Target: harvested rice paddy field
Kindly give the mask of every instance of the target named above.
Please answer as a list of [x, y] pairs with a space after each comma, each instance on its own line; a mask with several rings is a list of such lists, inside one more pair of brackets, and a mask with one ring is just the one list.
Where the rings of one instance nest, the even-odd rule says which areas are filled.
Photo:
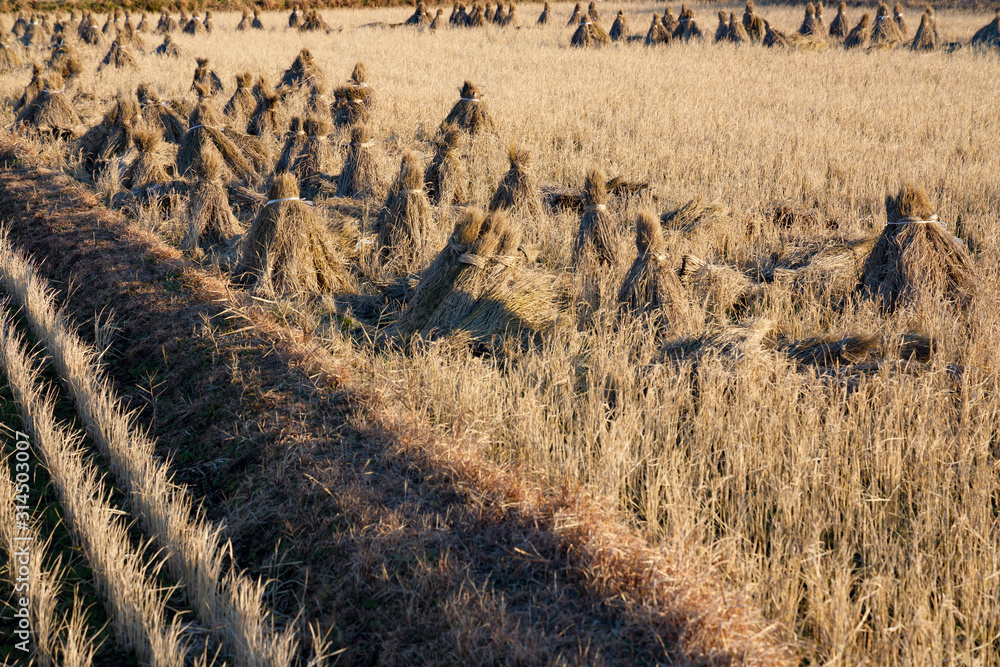
[[[96, 17], [89, 31], [78, 15], [53, 39], [54, 15], [0, 16], [0, 355], [2, 612], [0, 654], [7, 663], [76, 665], [605, 664], [1000, 665], [1000, 104], [1000, 36], [993, 11], [900, 9], [863, 8], [842, 9], [855, 49], [827, 33], [838, 11], [828, 7], [817, 35], [800, 36], [804, 7], [764, 6], [673, 8], [664, 28], [661, 5], [600, 3], [600, 18], [571, 18], [572, 6], [521, 5], [505, 21], [469, 28], [406, 8], [313, 11], [294, 16], [316, 30], [289, 28], [289, 13], [219, 13], [170, 29], [156, 13]], [[597, 25], [623, 39], [574, 49], [570, 40], [601, 40]]]

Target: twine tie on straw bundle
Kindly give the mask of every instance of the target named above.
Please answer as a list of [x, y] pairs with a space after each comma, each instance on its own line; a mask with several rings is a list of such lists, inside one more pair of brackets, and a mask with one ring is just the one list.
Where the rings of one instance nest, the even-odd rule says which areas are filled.
[[359, 238], [353, 250], [354, 254], [360, 252], [362, 245], [374, 245], [376, 240], [374, 236]]
[[607, 210], [607, 206], [603, 204], [594, 204], [596, 205], [586, 206], [585, 210], [589, 212], [593, 212], [597, 211], [602, 212]]
[[349, 145], [360, 147], [370, 147], [374, 144], [371, 142], [367, 142], [359, 143], [353, 142]]
[[639, 255], [639, 259], [644, 260], [648, 258], [653, 260], [658, 263], [662, 263], [666, 261], [667, 257], [665, 255], [653, 253], [644, 253]]
[[498, 255], [491, 258], [492, 260], [505, 267], [509, 268], [513, 268], [519, 264], [519, 258], [515, 256]]
[[900, 225], [913, 223], [918, 224], [937, 224], [944, 226], [938, 219], [938, 215], [934, 214], [927, 219], [923, 219], [918, 217], [905, 217], [895, 221], [889, 221], [888, 224], [893, 225]]
[[451, 240], [450, 239], [447, 245], [447, 249], [463, 257], [468, 248]]
[[50, 94], [57, 94], [64, 93], [65, 89], [65, 85], [63, 87], [57, 90], [53, 90], [43, 89], [43, 92]]
[[465, 97], [461, 98], [460, 97], [461, 101], [477, 102], [481, 101], [477, 98], [463, 98]]
[[475, 266], [481, 269], [485, 268], [486, 264], [486, 260], [480, 255], [466, 253], [459, 256], [458, 261], [461, 263]]
[[309, 206], [313, 206], [314, 204], [312, 201], [306, 200], [299, 197], [290, 197], [286, 198], [281, 198], [277, 199], [269, 200], [265, 202], [264, 206], [268, 206], [279, 203], [283, 202], [296, 201], [300, 201], [305, 204]]
[[406, 195], [407, 194], [414, 195], [419, 195], [424, 193], [423, 189], [409, 189], [405, 190]]

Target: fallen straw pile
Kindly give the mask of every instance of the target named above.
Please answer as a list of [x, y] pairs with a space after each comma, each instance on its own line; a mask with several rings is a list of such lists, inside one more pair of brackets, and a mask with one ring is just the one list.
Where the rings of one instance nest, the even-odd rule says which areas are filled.
[[337, 194], [343, 197], [367, 198], [377, 196], [381, 188], [379, 171], [372, 149], [374, 143], [367, 127], [363, 125], [357, 125], [350, 130], [350, 141], [348, 145], [344, 165], [339, 176]]
[[604, 174], [596, 169], [590, 169], [587, 174], [584, 189], [584, 213], [581, 220], [573, 251], [573, 264], [579, 264], [591, 257], [601, 264], [616, 265], [618, 261], [618, 240], [612, 219], [607, 210], [607, 192]]
[[442, 125], [453, 124], [472, 135], [476, 135], [487, 132], [495, 132], [495, 124], [491, 115], [480, 97], [480, 93], [476, 86], [466, 80], [460, 90], [460, 100], [455, 104]]
[[181, 245], [182, 249], [195, 252], [210, 250], [216, 244], [227, 241], [244, 231], [233, 214], [224, 188], [220, 180], [221, 170], [220, 160], [214, 153], [206, 152], [193, 170], [195, 180], [190, 189], [190, 220], [187, 234]]
[[250, 284], [255, 292], [266, 295], [312, 294], [322, 292], [355, 291], [354, 282], [323, 220], [314, 213], [310, 205], [300, 199], [298, 186], [292, 174], [284, 173], [275, 176], [269, 190], [269, 199], [260, 210], [244, 240], [234, 278], [241, 283]]
[[666, 246], [659, 221], [651, 213], [643, 211], [639, 215], [636, 222], [636, 240], [637, 256], [625, 278], [617, 298], [621, 309], [634, 315], [651, 317], [660, 327], [670, 327], [687, 318], [690, 314], [689, 298], [682, 286], [666, 254]]
[[403, 154], [399, 174], [389, 191], [385, 205], [378, 218], [375, 227], [381, 259], [385, 267], [400, 273], [409, 272], [420, 263], [424, 256], [428, 239], [433, 223], [430, 205], [423, 188], [424, 176], [419, 156], [410, 150]]
[[978, 280], [972, 258], [962, 242], [951, 235], [938, 220], [933, 207], [925, 191], [911, 184], [902, 186], [896, 196], [886, 196], [887, 224], [879, 236], [863, 268], [860, 284], [863, 293], [880, 301], [885, 309], [892, 311], [903, 305], [924, 303], [933, 304], [944, 302], [963, 307], [968, 305], [976, 293]]
[[462, 135], [456, 124], [448, 123], [441, 128], [435, 141], [435, 153], [425, 173], [425, 187], [432, 204], [448, 206], [465, 202], [468, 196], [466, 191], [468, 176], [465, 164], [458, 152], [458, 145]]

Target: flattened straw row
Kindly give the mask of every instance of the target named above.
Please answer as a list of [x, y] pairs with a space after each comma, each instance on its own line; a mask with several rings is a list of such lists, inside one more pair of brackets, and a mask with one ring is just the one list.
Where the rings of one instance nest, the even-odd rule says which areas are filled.
[[[45, 345], [53, 365], [72, 397], [79, 418], [103, 456], [144, 532], [160, 547], [169, 574], [182, 583], [189, 602], [204, 625], [211, 629], [229, 653], [245, 664], [290, 665], [296, 645], [292, 626], [279, 635], [274, 631], [270, 615], [260, 602], [263, 585], [253, 582], [234, 571], [221, 582], [220, 574], [228, 547], [219, 544], [219, 531], [196, 510], [188, 490], [174, 483], [166, 465], [155, 456], [155, 443], [136, 426], [134, 418], [122, 411], [121, 404], [100, 368], [96, 353], [77, 336], [67, 318], [56, 310], [51, 292], [27, 259], [15, 251], [6, 232], [0, 234], [0, 284], [19, 304], [34, 336]], [[171, 633], [156, 640], [173, 653], [165, 664], [181, 663], [181, 654]]]

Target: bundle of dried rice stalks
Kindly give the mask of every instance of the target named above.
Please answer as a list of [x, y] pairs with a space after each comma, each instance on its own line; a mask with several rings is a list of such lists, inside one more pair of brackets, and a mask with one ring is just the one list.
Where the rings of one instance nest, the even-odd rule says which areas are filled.
[[180, 144], [186, 132], [186, 124], [178, 114], [165, 102], [161, 100], [150, 84], [142, 83], [137, 88], [136, 94], [140, 107], [140, 117], [143, 122], [151, 127], [159, 129], [162, 134], [162, 139], [174, 144]]
[[588, 6], [587, 15], [592, 21], [598, 22], [603, 21], [599, 13], [595, 2], [591, 1]]
[[265, 137], [282, 133], [287, 129], [289, 120], [287, 111], [282, 100], [281, 94], [269, 88], [262, 79], [258, 82], [257, 93], [257, 103], [251, 115], [247, 128], [247, 133], [254, 136]]
[[336, 127], [349, 127], [360, 124], [367, 124], [370, 120], [370, 105], [368, 101], [370, 90], [367, 86], [346, 85], [337, 87], [334, 91], [335, 100], [332, 106], [334, 120]]
[[445, 27], [444, 26], [443, 9], [438, 8], [434, 17], [429, 27], [430, 31], [434, 32], [441, 28]]
[[37, 63], [32, 63], [32, 74], [28, 84], [18, 100], [13, 107], [15, 112], [19, 111], [38, 95], [42, 88], [42, 67]]
[[967, 306], [976, 293], [978, 280], [972, 258], [963, 243], [951, 235], [938, 220], [933, 207], [924, 189], [910, 184], [903, 185], [895, 197], [887, 196], [886, 203], [888, 224], [880, 234], [865, 264], [860, 284], [864, 293], [880, 300], [883, 307], [890, 311], [908, 303], [948, 301], [962, 307]]
[[729, 33], [729, 22], [725, 12], [719, 11], [717, 16], [719, 21], [715, 35], [714, 40], [717, 43], [727, 40]]
[[145, 43], [132, 25], [129, 18], [127, 16], [122, 29], [119, 33], [117, 39], [121, 41], [123, 45], [127, 45], [139, 50], [145, 49]]
[[473, 5], [472, 11], [465, 23], [466, 27], [485, 27], [487, 23], [483, 6], [477, 3]]
[[673, 13], [671, 8], [667, 6], [661, 20], [662, 23], [667, 32], [672, 36], [679, 25], [679, 22]]
[[897, 45], [903, 41], [903, 36], [889, 12], [888, 7], [883, 3], [879, 3], [877, 10], [874, 25], [871, 32], [870, 43], [872, 47], [884, 47], [888, 48]]
[[234, 177], [247, 183], [252, 183], [258, 177], [258, 171], [245, 154], [243, 148], [234, 141], [223, 129], [222, 120], [215, 108], [206, 102], [200, 102], [192, 113], [189, 122], [189, 127], [181, 144], [177, 161], [177, 173], [184, 177], [190, 169], [203, 161], [202, 153], [217, 151], [221, 157], [224, 165]]
[[765, 28], [765, 35], [762, 44], [767, 47], [789, 47], [790, 45], [789, 38], [783, 32], [775, 30], [766, 19], [764, 22]]
[[241, 19], [236, 28], [237, 31], [242, 32], [247, 31], [251, 29], [251, 18], [248, 9], [244, 8], [242, 11]]
[[20, 54], [2, 34], [0, 34], [0, 74], [6, 74], [16, 69], [22, 64], [22, 60]]
[[1000, 9], [998, 9], [996, 15], [993, 20], [976, 32], [970, 41], [970, 46], [985, 48], [1000, 48]]
[[829, 36], [842, 39], [846, 38], [850, 30], [846, 17], [846, 2], [840, 2], [837, 14], [829, 29]]
[[182, 30], [183, 33], [191, 35], [198, 35], [205, 32], [205, 26], [199, 16], [194, 15], [185, 24]]
[[671, 36], [667, 31], [662, 22], [658, 14], [653, 13], [650, 27], [647, 33], [644, 42], [645, 46], [653, 46], [661, 44], [667, 44], [671, 41]]
[[194, 179], [189, 191], [190, 203], [190, 220], [187, 234], [181, 245], [182, 249], [197, 253], [210, 250], [214, 245], [228, 241], [244, 231], [232, 212], [226, 192], [220, 180], [222, 169], [221, 162], [215, 153], [207, 152], [201, 156], [201, 162], [192, 170]]
[[609, 36], [612, 41], [620, 41], [626, 39], [628, 35], [628, 30], [627, 19], [622, 9], [619, 11], [609, 33]]
[[15, 120], [17, 124], [32, 128], [39, 132], [64, 137], [75, 136], [80, 130], [81, 122], [65, 91], [65, 85], [61, 76], [56, 73], [46, 73], [40, 77], [40, 90], [18, 113]]
[[920, 24], [910, 48], [919, 51], [933, 51], [938, 48], [937, 33], [932, 9], [928, 7], [921, 18]]
[[682, 5], [682, 10], [679, 19], [678, 26], [673, 36], [676, 39], [681, 39], [685, 41], [689, 41], [693, 39], [703, 39], [703, 32], [697, 24], [693, 10]]
[[767, 280], [785, 284], [789, 284], [802, 291], [821, 291], [834, 296], [846, 295], [855, 289], [861, 277], [862, 270], [875, 243], [876, 237], [870, 236], [859, 239], [823, 244], [817, 247], [815, 243], [785, 252], [774, 261], [774, 265], [762, 272], [762, 277]]
[[275, 167], [275, 171], [279, 173], [287, 171], [291, 171], [293, 166], [305, 144], [306, 136], [304, 129], [302, 127], [302, 118], [295, 116], [291, 118], [288, 130], [286, 133], [285, 140]]
[[905, 18], [903, 14], [903, 7], [898, 1], [894, 7], [893, 19], [897, 26], [901, 35], [905, 39], [908, 35], [908, 29]]
[[736, 19], [735, 15], [732, 11], [729, 16], [728, 29], [726, 40], [733, 43], [747, 43], [750, 41], [748, 35], [741, 22]]
[[430, 24], [432, 20], [424, 2], [418, 2], [414, 12], [404, 23], [407, 25], [417, 26]]
[[288, 19], [288, 27], [291, 28], [296, 29], [300, 27], [304, 19], [303, 13], [299, 11], [298, 4], [293, 5], [293, 9]]
[[141, 111], [136, 101], [119, 94], [115, 103], [98, 125], [88, 130], [78, 143], [85, 168], [92, 175], [104, 168], [112, 158], [125, 154], [133, 145], [133, 132]]
[[640, 212], [636, 224], [636, 238], [637, 256], [625, 278], [618, 296], [618, 301], [622, 309], [636, 315], [643, 315], [653, 318], [659, 326], [668, 327], [690, 316], [689, 299], [680, 282], [666, 253], [666, 246], [659, 221], [649, 212]]
[[316, 197], [331, 179], [335, 171], [335, 162], [328, 138], [330, 130], [330, 122], [326, 118], [315, 116], [309, 116], [304, 120], [303, 127], [306, 140], [298, 157], [293, 166], [294, 173], [298, 175], [301, 186], [302, 194], [307, 197]]
[[853, 365], [865, 360], [877, 349], [880, 339], [876, 336], [862, 334], [845, 336], [828, 334], [791, 342], [779, 341], [776, 348], [785, 354], [792, 361], [801, 366], [817, 366], [823, 368], [828, 368]]
[[296, 90], [308, 86], [325, 85], [325, 76], [308, 49], [302, 49], [291, 65], [283, 74], [278, 86], [279, 89]]
[[178, 58], [182, 55], [181, 49], [174, 43], [170, 35], [168, 33], [165, 37], [163, 42], [156, 48], [155, 52], [158, 56], [162, 56]]
[[610, 43], [610, 39], [607, 34], [599, 24], [591, 20], [588, 16], [584, 16], [580, 21], [578, 28], [574, 33], [571, 39], [571, 46], [578, 47], [589, 47], [605, 45]]
[[253, 20], [251, 24], [251, 27], [256, 30], [264, 30], [264, 27], [260, 19], [259, 10], [255, 8], [253, 12]]
[[47, 65], [49, 70], [60, 75], [68, 85], [70, 83], [83, 72], [83, 66], [74, 49], [64, 40], [60, 39], [57, 45], [54, 47]]
[[866, 12], [862, 17], [859, 22], [850, 32], [845, 39], [844, 44], [845, 49], [858, 48], [866, 48], [869, 46], [871, 37], [871, 16]]
[[198, 91], [200, 87], [201, 91], [207, 91], [207, 95], [214, 95], [222, 91], [224, 87], [220, 78], [209, 66], [209, 60], [206, 58], [196, 58], [197, 65], [193, 77], [192, 90]]
[[253, 77], [251, 73], [246, 72], [236, 75], [236, 88], [233, 95], [224, 107], [222, 111], [232, 124], [243, 127], [248, 123], [249, 117], [256, 105], [256, 101], [252, 91]]
[[102, 60], [97, 70], [100, 71], [107, 67], [113, 67], [117, 69], [137, 69], [137, 63], [128, 46], [123, 45], [119, 36], [111, 45], [107, 53]]
[[157, 24], [156, 31], [162, 34], [166, 34], [178, 30], [178, 24], [170, 15], [166, 10], [162, 10]]
[[583, 18], [581, 5], [578, 1], [574, 7], [573, 12], [567, 24], [566, 23], [567, 27], [577, 26]]
[[728, 208], [720, 202], [709, 201], [701, 197], [696, 197], [677, 209], [661, 215], [661, 223], [667, 239], [667, 244], [670, 248], [672, 261], [680, 259], [678, 253], [691, 253], [702, 255], [723, 243], [727, 232], [731, 231], [732, 222]]
[[516, 6], [512, 0], [508, 4], [508, 9], [500, 22], [500, 27], [516, 27], [517, 25]]
[[747, 0], [742, 21], [743, 26], [752, 42], [759, 43], [763, 41], [766, 30], [763, 19], [755, 12], [755, 8], [753, 0]]
[[410, 150], [403, 154], [399, 174], [390, 189], [384, 206], [376, 222], [375, 229], [378, 239], [379, 253], [385, 265], [398, 272], [408, 272], [422, 261], [433, 222], [430, 205], [423, 188], [424, 176], [419, 156]]
[[354, 281], [325, 224], [299, 196], [298, 186], [293, 175], [285, 173], [275, 175], [269, 190], [269, 198], [256, 216], [241, 248], [239, 264], [233, 276], [245, 284], [251, 284], [254, 292], [270, 295], [355, 291]]
[[329, 26], [318, 12], [316, 9], [310, 9], [307, 13], [303, 22], [298, 29], [303, 32], [310, 31], [320, 31], [329, 32]]
[[544, 5], [543, 10], [538, 19], [537, 22], [538, 25], [546, 25], [549, 23], [551, 12], [551, 10], [549, 2], [545, 2]]
[[508, 171], [498, 185], [489, 205], [489, 211], [504, 209], [514, 216], [526, 216], [532, 219], [540, 218], [543, 214], [541, 200], [541, 195], [537, 182], [530, 165], [530, 154], [524, 149], [511, 145], [508, 151], [510, 166]]
[[163, 183], [172, 177], [173, 173], [172, 161], [168, 151], [162, 150], [162, 135], [158, 128], [144, 127], [138, 127], [133, 132], [133, 140], [137, 150], [136, 155], [123, 174], [121, 181], [123, 187], [130, 190], [143, 190]]
[[456, 124], [448, 123], [441, 128], [435, 141], [435, 153], [425, 173], [425, 188], [431, 201], [436, 205], [448, 206], [465, 202], [468, 196], [467, 191], [468, 172], [458, 151], [458, 147], [462, 134]]
[[708, 356], [717, 356], [735, 360], [762, 354], [771, 349], [774, 344], [773, 337], [774, 321], [767, 318], [754, 318], [735, 325], [727, 325], [711, 329], [697, 336], [670, 341], [661, 348], [660, 359], [664, 362], [672, 362], [697, 361]]
[[805, 17], [802, 24], [799, 29], [798, 34], [805, 36], [823, 36], [823, 32], [822, 25], [817, 18], [816, 13], [816, 9], [812, 2], [806, 4]]
[[710, 263], [696, 256], [688, 254], [684, 256], [677, 272], [682, 285], [691, 289], [695, 303], [702, 305], [722, 320], [733, 315], [741, 315], [766, 294], [769, 286], [755, 282], [737, 268], [727, 265]]
[[618, 261], [618, 240], [613, 221], [607, 210], [607, 192], [604, 174], [596, 169], [590, 169], [587, 174], [584, 189], [584, 213], [581, 220], [573, 251], [573, 262], [578, 265], [590, 255], [601, 264], [617, 265]]
[[442, 124], [442, 128], [449, 124], [453, 124], [460, 129], [472, 135], [476, 135], [487, 132], [495, 134], [496, 128], [492, 116], [481, 98], [478, 87], [466, 80], [460, 90], [460, 100], [455, 104]]
[[352, 127], [344, 165], [339, 178], [337, 196], [364, 198], [376, 196], [381, 188], [378, 167], [372, 151], [373, 142], [370, 131], [363, 124]]

